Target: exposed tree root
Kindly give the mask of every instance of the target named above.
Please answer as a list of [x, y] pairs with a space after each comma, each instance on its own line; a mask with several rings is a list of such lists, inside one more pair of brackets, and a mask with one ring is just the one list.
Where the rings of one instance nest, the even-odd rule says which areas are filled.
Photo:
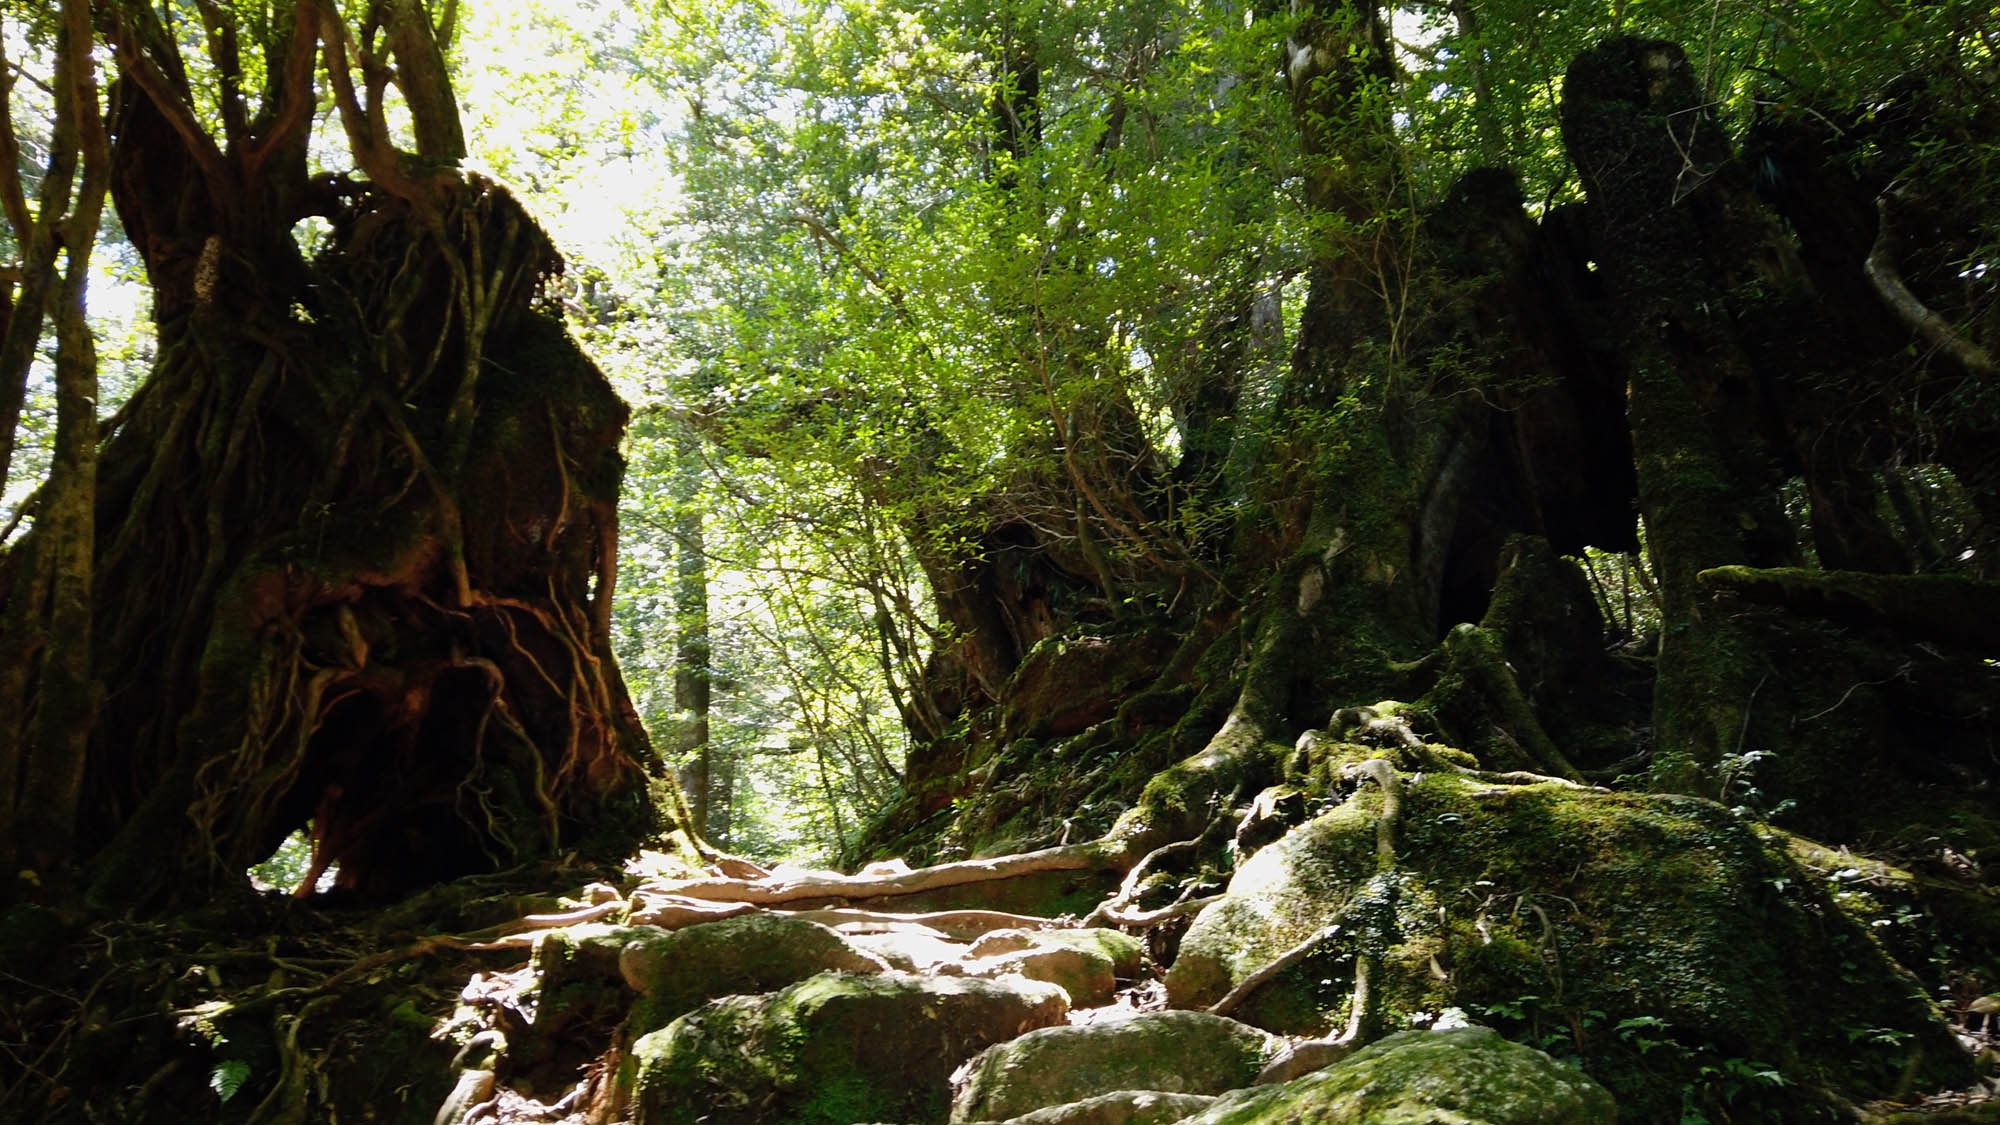
[[1326, 942], [1331, 940], [1342, 932], [1346, 916], [1344, 911], [1338, 915], [1336, 920], [1283, 952], [1271, 961], [1248, 975], [1227, 994], [1206, 1009], [1212, 1015], [1226, 1016], [1251, 994], [1282, 972], [1304, 960]]
[[1122, 865], [1119, 845], [1109, 838], [996, 858], [955, 861], [905, 872], [871, 875], [841, 875], [833, 872], [777, 873], [762, 879], [712, 878], [653, 882], [641, 886], [641, 891], [690, 899], [771, 906], [816, 899], [855, 899], [893, 897], [1050, 871], [1118, 870]]
[[960, 910], [914, 913], [889, 913], [845, 907], [784, 911], [789, 916], [830, 926], [923, 926], [958, 940], [973, 940], [991, 931], [1003, 929], [1040, 929], [1061, 927], [1065, 923], [1045, 917], [986, 910]]
[[[1401, 811], [1401, 783], [1389, 761], [1377, 758], [1347, 768], [1348, 774], [1373, 778], [1383, 793], [1383, 808], [1377, 820], [1377, 871], [1369, 889], [1380, 889], [1381, 899], [1360, 910], [1359, 897], [1342, 912], [1342, 920], [1358, 916], [1361, 925], [1347, 1027], [1338, 1037], [1306, 1040], [1289, 1047], [1258, 1074], [1257, 1085], [1284, 1082], [1335, 1063], [1375, 1036], [1375, 1021], [1373, 980], [1393, 916], [1394, 882], [1397, 864], [1395, 834]], [[1262, 983], [1312, 952], [1323, 941], [1341, 929], [1338, 922], [1280, 955], [1275, 961], [1254, 973], [1216, 1005], [1226, 1012]]]
[[1142, 885], [1158, 864], [1173, 856], [1196, 853], [1222, 835], [1233, 835], [1242, 818], [1236, 814], [1214, 818], [1200, 836], [1162, 845], [1149, 852], [1127, 871], [1117, 892], [1091, 912], [1082, 923], [1087, 927], [1108, 923], [1130, 928], [1144, 928], [1196, 912], [1224, 896], [1218, 894], [1194, 897], [1192, 883], [1172, 904], [1149, 910], [1136, 910], [1131, 907], [1142, 890]]

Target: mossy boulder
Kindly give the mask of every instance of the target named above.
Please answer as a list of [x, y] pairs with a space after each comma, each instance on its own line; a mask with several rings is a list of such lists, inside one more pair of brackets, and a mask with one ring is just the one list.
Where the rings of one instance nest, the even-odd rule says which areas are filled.
[[988, 1047], [1026, 1032], [1063, 1023], [1069, 1008], [1060, 987], [1019, 979], [995, 981], [958, 977], [928, 977], [892, 972], [875, 975], [823, 973], [770, 994], [719, 998], [638, 1039], [617, 1078], [615, 1098], [639, 1125], [749, 1125], [779, 1121], [803, 1125], [847, 1125], [856, 1121], [942, 1121], [950, 1105], [950, 1074], [961, 1062]]
[[854, 947], [827, 926], [774, 913], [758, 912], [670, 931], [643, 927], [628, 930], [616, 964], [626, 983], [644, 998], [628, 1019], [628, 1030], [634, 1034], [650, 1031], [712, 999], [722, 996], [768, 992], [830, 970], [863, 975], [886, 970], [884, 960]]
[[968, 944], [933, 928], [913, 923], [901, 923], [867, 929], [843, 928], [838, 931], [851, 946], [883, 959], [891, 968], [909, 972], [934, 971], [957, 962], [968, 954]]
[[[1377, 988], [1382, 1026], [1395, 1027], [1455, 1005], [1556, 1054], [1577, 1059], [1613, 1092], [1630, 1120], [1679, 1120], [1683, 1108], [1753, 1114], [1825, 1090], [1852, 1102], [1970, 1082], [1971, 1061], [1913, 978], [1831, 900], [1825, 881], [1797, 864], [1784, 842], [1711, 802], [1678, 796], [1617, 794], [1560, 785], [1496, 786], [1441, 772], [1405, 780], [1394, 875], [1375, 878], [1379, 793], [1373, 785], [1249, 859], [1232, 879], [1228, 898], [1204, 911], [1190, 928], [1166, 982], [1172, 1007], [1203, 1007], [1346, 911], [1351, 925], [1248, 997], [1232, 1014], [1269, 1031], [1322, 1033], [1344, 1024], [1359, 933], [1379, 934]], [[1389, 911], [1380, 924], [1359, 924], [1363, 910]]]
[[1046, 1028], [989, 1049], [957, 1075], [951, 1120], [957, 1122], [1005, 1119], [1118, 1091], [1151, 1090], [1174, 1093], [1215, 1094], [1249, 1084], [1282, 1046], [1281, 1040], [1237, 1021], [1198, 1012], [1161, 1011], [1103, 1023]]
[[1485, 1027], [1464, 1027], [1442, 1032], [1410, 1031], [1392, 1035], [1323, 1070], [1283, 1084], [1238, 1090], [1185, 1120], [1185, 1125], [1605, 1125], [1619, 1119], [1610, 1094], [1590, 1077], [1540, 1051], [1511, 1042]]
[[1117, 984], [1110, 959], [1091, 949], [1054, 947], [1027, 949], [963, 961], [956, 967], [961, 975], [993, 979], [1014, 976], [1056, 984], [1066, 992], [1073, 1008], [1097, 1007], [1110, 1003], [1115, 993]]
[[1014, 929], [995, 930], [981, 936], [970, 948], [970, 956], [977, 958], [1037, 948], [1060, 948], [1085, 950], [1102, 956], [1109, 961], [1116, 976], [1122, 980], [1138, 977], [1145, 955], [1145, 945], [1140, 940], [1119, 930], [1098, 927], [1074, 928], [1055, 928], [1034, 930]]
[[1126, 1089], [1073, 1103], [1040, 1109], [1008, 1119], [997, 1125], [1174, 1125], [1217, 1101], [1215, 1096]]

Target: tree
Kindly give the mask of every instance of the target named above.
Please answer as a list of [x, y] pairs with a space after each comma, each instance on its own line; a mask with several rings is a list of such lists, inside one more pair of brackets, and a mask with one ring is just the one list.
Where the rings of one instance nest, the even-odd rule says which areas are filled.
[[[7, 600], [5, 626], [14, 650], [0, 666], [0, 702], [16, 717], [8, 752], [0, 758], [0, 807], [10, 811], [10, 831], [0, 834], [0, 863], [12, 867], [22, 858], [41, 869], [66, 857], [73, 846], [85, 751], [96, 715], [92, 669], [93, 510], [95, 505], [97, 361], [83, 306], [91, 248], [96, 240], [108, 174], [109, 148], [100, 118], [88, 7], [78, 2], [63, 5], [54, 27], [53, 118], [36, 211], [29, 212], [18, 168], [19, 146], [10, 112], [0, 111], [0, 155], [7, 158], [0, 189], [16, 246], [24, 251], [18, 290], [0, 299], [0, 484], [4, 484], [26, 387], [47, 311], [54, 324], [58, 418], [53, 464], [38, 514], [37, 556], [0, 571], [0, 588]], [[31, 662], [39, 662], [36, 710], [25, 707]], [[0, 101], [12, 104], [12, 75], [0, 89]]]
[[[31, 810], [70, 829], [37, 837], [27, 857], [47, 885], [82, 867], [99, 902], [197, 898], [229, 884], [304, 824], [350, 893], [383, 898], [449, 876], [516, 864], [583, 844], [619, 854], [655, 825], [647, 779], [658, 767], [610, 656], [622, 405], [541, 301], [562, 260], [505, 188], [455, 167], [465, 150], [443, 52], [452, 28], [416, 2], [375, 3], [349, 17], [316, 0], [253, 6], [108, 4], [97, 16], [118, 73], [108, 105], [110, 194], [153, 286], [160, 359], [105, 438], [96, 474], [96, 541], [87, 683], [103, 693], [96, 726], [61, 724], [86, 743], [71, 809], [9, 801], [9, 846], [28, 849]], [[36, 653], [10, 623], [7, 648], [17, 673], [4, 772], [34, 778], [31, 731], [76, 709], [55, 649]], [[38, 575], [76, 573], [55, 558], [60, 496], [45, 497], [37, 527], [9, 553], [9, 611], [26, 615]], [[314, 172], [312, 150], [323, 95], [360, 175]], [[331, 229], [309, 258], [292, 233], [309, 216]]]
[[[849, 472], [920, 558], [937, 601], [941, 640], [919, 694], [941, 719], [911, 763], [912, 791], [873, 838], [880, 847], [939, 846], [937, 808], [956, 800], [950, 843], [987, 851], [1056, 840], [1081, 796], [1097, 829], [1137, 798], [1156, 843], [1200, 831], [1205, 800], [1231, 807], [1280, 774], [1281, 750], [1343, 708], [1389, 698], [1417, 704], [1441, 737], [1497, 768], [1609, 777], [1638, 768], [1665, 790], [1724, 796], [1757, 760], [1790, 825], [1841, 837], [1906, 814], [1924, 784], [1869, 746], [1982, 679], [1968, 650], [1907, 696], [1889, 699], [1922, 636], [1915, 600], [1980, 596], [1947, 581], [1860, 587], [1839, 576], [1938, 564], [1897, 465], [1921, 463], [1943, 508], [1985, 510], [1991, 477], [1968, 435], [1983, 429], [1994, 215], [1922, 187], [1993, 172], [1972, 140], [1992, 112], [1977, 21], [1956, 5], [1891, 19], [1814, 9], [1783, 20], [1719, 14], [1690, 49], [1634, 38], [1639, 13], [1535, 12], [1499, 4], [1400, 12], [1344, 3], [1285, 13], [1171, 5], [1099, 11], [1014, 5], [990, 20], [938, 5], [783, 29], [739, 11], [683, 10], [682, 88], [698, 98], [682, 159], [705, 262], [733, 297], [712, 329], [733, 382], [712, 399], [722, 447]], [[1583, 578], [1515, 537], [1545, 540], [1560, 555], [1639, 548], [1639, 515], [1665, 613], [1656, 660], [1607, 655]], [[1890, 244], [1921, 257], [1928, 291], [1909, 306], [1868, 260]], [[1955, 719], [1936, 729], [1937, 768], [1970, 786], [1972, 729]], [[1214, 792], [1137, 794], [1143, 780], [1177, 762], [1204, 763]], [[1867, 807], [1832, 778], [1856, 769], [1904, 797]], [[1904, 242], [1903, 206], [1950, 231], [1926, 252]], [[1877, 719], [1829, 733], [1823, 719], [1865, 698]], [[1532, 203], [1509, 172], [1475, 165], [1502, 156], [1541, 191]], [[1526, 41], [1495, 51], [1493, 27], [1521, 27]], [[1814, 562], [1827, 577], [1752, 578]], [[1857, 618], [1877, 623], [1866, 644], [1840, 639]]]

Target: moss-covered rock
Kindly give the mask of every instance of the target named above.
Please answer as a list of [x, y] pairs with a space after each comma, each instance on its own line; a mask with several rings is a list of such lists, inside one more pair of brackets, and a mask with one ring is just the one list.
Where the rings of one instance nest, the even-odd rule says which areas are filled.
[[1111, 961], [1103, 954], [1089, 948], [1031, 948], [963, 961], [958, 967], [963, 975], [996, 979], [1014, 975], [1055, 984], [1062, 988], [1075, 1008], [1097, 1007], [1110, 1003], [1117, 985]]
[[628, 1031], [636, 1035], [656, 1028], [715, 997], [771, 991], [829, 970], [866, 975], [886, 970], [886, 962], [852, 946], [827, 926], [774, 913], [758, 912], [670, 931], [643, 927], [630, 930], [618, 956], [618, 970], [627, 984], [644, 998], [628, 1019]]
[[1855, 1102], [1913, 1089], [1958, 1086], [1971, 1079], [1970, 1061], [1913, 979], [1831, 901], [1825, 882], [1800, 868], [1784, 846], [1712, 802], [1686, 797], [1615, 794], [1558, 785], [1496, 786], [1438, 773], [1405, 784], [1394, 878], [1374, 879], [1380, 795], [1372, 787], [1249, 859], [1233, 878], [1229, 896], [1195, 921], [1166, 980], [1171, 1005], [1204, 1007], [1344, 911], [1372, 908], [1394, 912], [1384, 930], [1354, 924], [1250, 996], [1233, 1014], [1268, 1030], [1321, 1033], [1340, 1025], [1351, 988], [1354, 933], [1385, 932], [1376, 987], [1386, 1027], [1453, 1004], [1484, 1015], [1509, 1034], [1581, 1062], [1616, 1095], [1629, 1120], [1678, 1120], [1686, 1109], [1795, 1104], [1802, 1091], [1830, 1089]]
[[1023, 980], [991, 981], [968, 978], [824, 973], [767, 995], [721, 997], [639, 1039], [617, 1077], [615, 1097], [640, 1125], [753, 1125], [779, 1121], [805, 1125], [841, 1125], [870, 1121], [936, 1121], [945, 1118], [950, 1098], [949, 1078], [956, 1065], [983, 1049], [1028, 1031], [1062, 1023], [1069, 1009], [1063, 992], [1055, 986]]
[[951, 1121], [1001, 1120], [1122, 1090], [1152, 1090], [1176, 1093], [1215, 1094], [1250, 1083], [1282, 1045], [1275, 1037], [1233, 1020], [1196, 1012], [1162, 1011], [1111, 1022], [1046, 1028], [992, 1048], [970, 1063], [957, 1079]]
[[998, 1125], [1173, 1125], [1204, 1109], [1216, 1100], [1215, 1096], [1126, 1089], [1068, 1104], [1040, 1109], [1008, 1119]]
[[1099, 927], [1057, 928], [1035, 930], [1009, 929], [990, 931], [972, 944], [969, 952], [972, 957], [987, 957], [999, 954], [1038, 948], [1057, 948], [1086, 950], [1101, 955], [1110, 962], [1117, 977], [1127, 979], [1138, 977], [1145, 954], [1144, 944], [1137, 938], [1118, 930]]
[[1331, 1067], [1284, 1084], [1236, 1091], [1186, 1120], [1186, 1125], [1588, 1125], [1604, 1125], [1618, 1118], [1610, 1094], [1590, 1077], [1542, 1052], [1510, 1042], [1486, 1027], [1467, 1027], [1441, 1032], [1410, 1031], [1389, 1036]]
[[1131, 980], [1138, 975], [1145, 949], [1137, 939], [1118, 931], [1094, 927], [1081, 929], [1011, 930], [992, 931], [975, 942], [957, 969], [967, 975], [992, 978], [1013, 974], [1060, 985], [1068, 993], [1073, 1007], [1095, 1007], [1111, 1002], [1120, 978]]
[[854, 932], [859, 927], [840, 930], [842, 936], [851, 946], [883, 959], [892, 968], [908, 972], [932, 971], [956, 962], [968, 954], [968, 944], [930, 927], [914, 923], [901, 923]]

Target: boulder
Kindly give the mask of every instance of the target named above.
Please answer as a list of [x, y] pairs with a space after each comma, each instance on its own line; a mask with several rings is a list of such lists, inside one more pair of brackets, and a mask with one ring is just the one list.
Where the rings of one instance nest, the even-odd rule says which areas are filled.
[[1110, 961], [1115, 975], [1122, 979], [1134, 979], [1140, 974], [1145, 951], [1144, 943], [1129, 934], [1110, 928], [1007, 929], [990, 931], [973, 943], [969, 951], [969, 957], [980, 958], [1038, 948], [1082, 949], [1101, 954]]
[[1088, 948], [1033, 948], [960, 962], [958, 967], [963, 975], [991, 979], [1014, 976], [1052, 983], [1064, 988], [1074, 1008], [1095, 1007], [1110, 1003], [1117, 985], [1111, 962], [1101, 954]]
[[835, 928], [850, 945], [881, 958], [892, 968], [911, 972], [934, 971], [943, 966], [954, 964], [968, 953], [968, 946], [933, 928], [914, 922], [862, 927], [841, 926]]
[[876, 975], [823, 973], [770, 994], [719, 998], [638, 1039], [617, 1076], [613, 1102], [640, 1125], [751, 1125], [762, 1122], [837, 1125], [866, 1121], [939, 1121], [949, 1110], [951, 1072], [961, 1061], [998, 1042], [1064, 1022], [1068, 1009], [1065, 994], [1056, 986], [1019, 979], [996, 981], [887, 972]]
[[1677, 1115], [1683, 1103], [1744, 1119], [1782, 1111], [1803, 1086], [1819, 1086], [1855, 1102], [1892, 1095], [1901, 1084], [1951, 1089], [1971, 1080], [1970, 1060], [1913, 978], [1888, 958], [1872, 935], [1841, 915], [1826, 881], [1795, 862], [1782, 838], [1709, 801], [1672, 795], [1612, 793], [1559, 784], [1500, 785], [1441, 771], [1407, 778], [1396, 834], [1396, 871], [1378, 879], [1376, 820], [1384, 805], [1374, 785], [1258, 852], [1236, 871], [1226, 897], [1201, 913], [1186, 934], [1166, 981], [1170, 1006], [1202, 1008], [1338, 918], [1347, 924], [1315, 951], [1255, 990], [1230, 1014], [1269, 1031], [1321, 1035], [1344, 1025], [1360, 935], [1372, 939], [1381, 1027], [1408, 1027], [1452, 1005], [1509, 1034], [1547, 1036], [1550, 1049], [1578, 1056], [1635, 1120]]
[[728, 995], [768, 992], [829, 970], [863, 975], [885, 971], [888, 965], [880, 958], [856, 948], [826, 926], [773, 913], [756, 912], [670, 931], [647, 928], [628, 931], [616, 965], [626, 984], [643, 996], [628, 1020], [628, 1031], [634, 1035], [650, 1031], [711, 999]]
[[1000, 1120], [1120, 1091], [1150, 1090], [1172, 1093], [1215, 1094], [1249, 1084], [1282, 1046], [1282, 1041], [1234, 1020], [1198, 1012], [1160, 1011], [1094, 1024], [1046, 1028], [992, 1048], [967, 1064], [954, 1079], [952, 1122]]
[[1605, 1125], [1618, 1119], [1611, 1094], [1587, 1075], [1537, 1050], [1507, 1041], [1488, 1027], [1465, 1027], [1442, 1032], [1410, 1031], [1389, 1036], [1330, 1067], [1287, 1083], [1237, 1090], [1184, 1120], [1184, 1125]]
[[1074, 1103], [1037, 1110], [1002, 1122], [997, 1125], [1174, 1125], [1216, 1101], [1215, 1096], [1127, 1090], [1114, 1092]]

